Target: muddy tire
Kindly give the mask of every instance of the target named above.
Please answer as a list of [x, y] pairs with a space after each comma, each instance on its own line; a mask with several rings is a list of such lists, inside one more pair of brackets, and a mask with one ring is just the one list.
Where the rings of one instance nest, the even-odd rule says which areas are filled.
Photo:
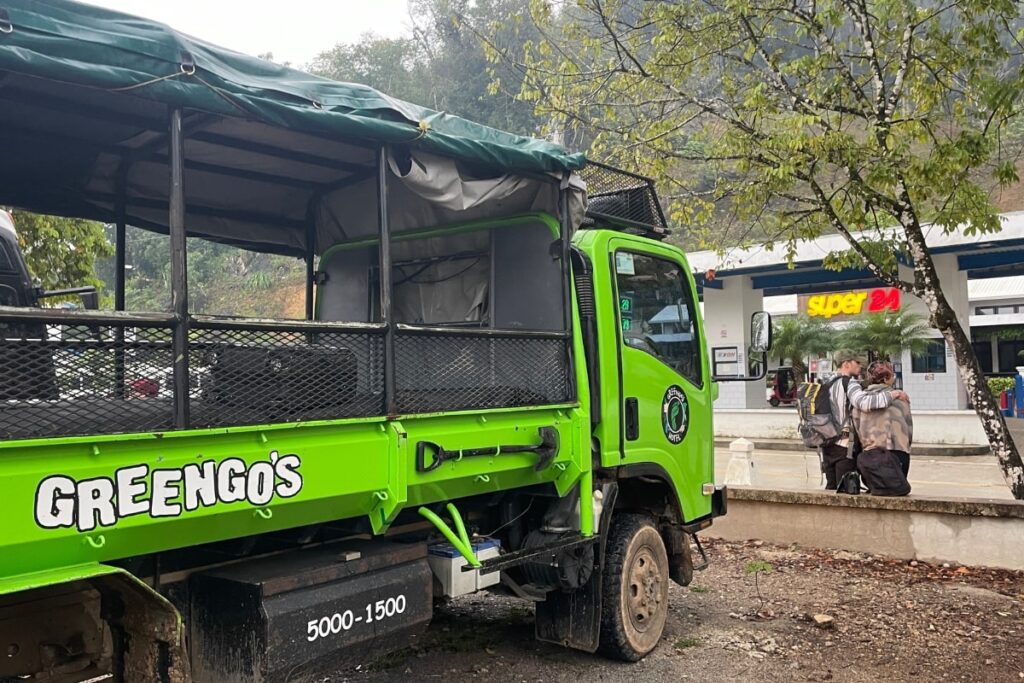
[[649, 517], [639, 514], [622, 513], [613, 517], [607, 544], [603, 581], [600, 651], [608, 657], [631, 662], [640, 660], [657, 646], [663, 634], [668, 612], [669, 565], [667, 553], [661, 535]]

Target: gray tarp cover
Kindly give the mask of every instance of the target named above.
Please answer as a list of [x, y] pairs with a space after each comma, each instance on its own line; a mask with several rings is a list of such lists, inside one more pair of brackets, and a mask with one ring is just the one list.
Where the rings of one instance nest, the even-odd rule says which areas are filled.
[[[465, 178], [453, 160], [424, 153], [414, 154], [406, 169], [389, 157], [389, 166], [399, 181], [390, 183], [389, 192], [389, 220], [393, 232], [403, 232], [415, 229], [526, 213], [541, 212], [558, 215], [559, 182], [554, 177], [549, 182], [509, 174], [486, 178]], [[325, 248], [343, 241], [374, 235], [377, 231], [377, 188], [375, 180], [367, 181], [338, 191], [324, 198], [317, 216], [318, 244]], [[571, 223], [577, 228], [584, 217], [585, 186], [577, 175], [569, 177]]]

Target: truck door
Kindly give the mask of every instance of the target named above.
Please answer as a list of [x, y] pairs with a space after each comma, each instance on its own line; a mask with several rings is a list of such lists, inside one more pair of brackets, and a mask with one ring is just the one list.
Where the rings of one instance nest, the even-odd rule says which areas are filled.
[[710, 513], [709, 499], [701, 494], [701, 484], [713, 482], [713, 440], [711, 426], [711, 403], [704, 346], [692, 279], [677, 252], [668, 248], [626, 239], [611, 239], [613, 276], [619, 318], [620, 406], [623, 464], [644, 463], [660, 466], [672, 477], [680, 491], [680, 502], [688, 520]]

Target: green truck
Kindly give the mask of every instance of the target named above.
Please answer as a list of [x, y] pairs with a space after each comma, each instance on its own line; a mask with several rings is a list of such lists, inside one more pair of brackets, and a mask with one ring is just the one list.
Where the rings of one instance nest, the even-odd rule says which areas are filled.
[[[589, 161], [546, 142], [515, 136], [391, 98], [367, 87], [337, 83], [218, 48], [148, 21], [74, 2], [9, 0], [0, 10], [0, 205], [108, 222], [117, 236], [113, 311], [38, 308], [19, 255], [5, 281], [13, 291], [0, 312], [0, 680], [82, 681], [106, 674], [124, 682], [291, 682], [401, 647], [429, 622], [436, 599], [498, 589], [534, 603], [538, 639], [633, 661], [655, 648], [665, 626], [669, 582], [690, 582], [701, 531], [726, 511], [725, 488], [714, 485], [712, 411], [718, 385], [711, 375], [694, 278], [681, 251], [663, 241], [669, 230], [650, 180]], [[188, 243], [195, 238], [301, 259], [306, 275], [304, 320], [210, 317], [189, 307]], [[167, 311], [126, 311], [125, 289], [127, 225], [168, 235], [172, 300]], [[770, 319], [759, 313], [751, 320], [749, 377], [758, 380], [770, 342]]]

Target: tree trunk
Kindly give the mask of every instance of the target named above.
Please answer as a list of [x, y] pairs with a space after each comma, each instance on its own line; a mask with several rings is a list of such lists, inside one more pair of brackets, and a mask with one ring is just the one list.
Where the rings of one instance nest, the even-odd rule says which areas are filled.
[[1005, 480], [1013, 496], [1017, 499], [1024, 499], [1024, 464], [1009, 431], [995, 398], [989, 390], [968, 335], [964, 330], [955, 312], [946, 299], [920, 227], [914, 217], [913, 224], [903, 223], [914, 260], [915, 284], [915, 294], [924, 301], [931, 315], [931, 324], [940, 331], [952, 349], [968, 395], [980, 420], [992, 450], [1002, 468]]
[[1024, 499], [1024, 465], [995, 398], [987, 386], [969, 338], [943, 297], [942, 306], [935, 315], [938, 328], [952, 348], [968, 395], [981, 422], [993, 453], [999, 462], [1008, 486], [1016, 499]]

